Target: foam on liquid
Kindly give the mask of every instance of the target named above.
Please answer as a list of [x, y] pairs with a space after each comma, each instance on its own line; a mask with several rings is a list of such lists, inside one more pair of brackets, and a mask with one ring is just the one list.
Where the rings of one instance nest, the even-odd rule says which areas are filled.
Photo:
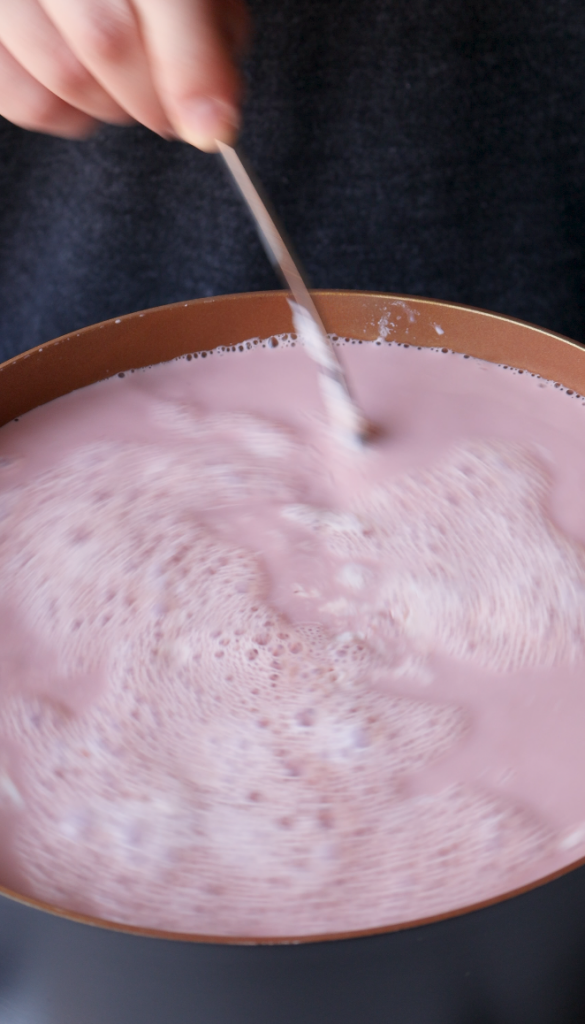
[[121, 922], [176, 931], [233, 935], [300, 935], [374, 927], [419, 918], [478, 901], [534, 880], [585, 853], [585, 753], [583, 748], [585, 636], [585, 408], [541, 380], [448, 353], [382, 344], [344, 344], [343, 356], [367, 416], [386, 430], [384, 438], [362, 454], [339, 451], [323, 429], [314, 370], [299, 347], [282, 337], [278, 346], [250, 344], [239, 352], [180, 360], [95, 385], [36, 410], [0, 431], [0, 863], [5, 883], [53, 904]]

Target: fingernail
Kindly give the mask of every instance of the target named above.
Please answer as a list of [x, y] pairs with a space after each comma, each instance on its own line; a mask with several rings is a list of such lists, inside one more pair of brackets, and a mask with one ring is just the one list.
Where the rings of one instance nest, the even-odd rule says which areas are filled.
[[196, 97], [183, 106], [178, 127], [183, 139], [201, 150], [211, 152], [216, 150], [216, 140], [228, 143], [234, 142], [238, 132], [240, 117], [237, 109], [225, 101], [212, 97]]

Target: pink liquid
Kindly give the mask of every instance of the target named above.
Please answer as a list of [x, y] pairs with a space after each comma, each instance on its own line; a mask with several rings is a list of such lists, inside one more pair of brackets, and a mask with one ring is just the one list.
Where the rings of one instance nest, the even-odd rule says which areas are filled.
[[376, 927], [439, 913], [522, 886], [585, 855], [585, 685], [585, 407], [549, 383], [459, 356], [397, 345], [346, 344], [342, 353], [366, 415], [383, 428], [383, 438], [362, 454], [339, 450], [324, 428], [314, 370], [300, 347], [264, 347], [167, 364], [97, 384], [41, 408], [0, 430], [0, 866], [5, 883], [43, 900], [111, 920], [176, 931], [240, 935], [298, 935]]

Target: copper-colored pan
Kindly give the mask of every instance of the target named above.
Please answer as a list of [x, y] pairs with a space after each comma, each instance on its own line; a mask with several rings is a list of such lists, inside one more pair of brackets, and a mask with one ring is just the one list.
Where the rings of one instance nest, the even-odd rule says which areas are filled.
[[[522, 893], [510, 893], [491, 903], [427, 921], [355, 936], [325, 936], [299, 944], [297, 940], [224, 940], [202, 936], [166, 935], [79, 918], [0, 889], [0, 1024], [119, 1024], [379, 1024], [567, 1024], [585, 1020], [585, 868], [575, 863], [554, 879], [546, 879]], [[119, 372], [221, 345], [236, 345], [252, 337], [267, 337], [290, 330], [290, 312], [284, 293], [270, 292], [196, 300], [120, 317], [47, 343], [0, 366], [0, 425], [56, 397]], [[314, 297], [329, 332], [373, 341], [386, 323], [389, 338], [413, 345], [442, 347], [534, 372], [585, 395], [585, 351], [566, 338], [509, 318], [458, 305], [417, 298], [358, 292], [317, 292]]]

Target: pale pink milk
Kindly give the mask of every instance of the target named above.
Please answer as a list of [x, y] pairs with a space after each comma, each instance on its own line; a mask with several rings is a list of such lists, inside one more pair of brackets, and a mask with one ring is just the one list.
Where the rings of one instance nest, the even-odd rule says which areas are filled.
[[50, 903], [124, 923], [202, 934], [293, 935], [374, 927], [427, 916], [496, 896], [585, 856], [585, 554], [585, 409], [581, 400], [542, 380], [453, 354], [382, 343], [344, 343], [341, 351], [360, 403], [383, 437], [361, 453], [340, 448], [324, 426], [314, 369], [300, 347], [284, 337], [277, 346], [253, 344], [233, 353], [216, 352], [117, 377], [50, 403], [0, 430], [0, 813], [3, 823], [0, 865], [4, 882]]

